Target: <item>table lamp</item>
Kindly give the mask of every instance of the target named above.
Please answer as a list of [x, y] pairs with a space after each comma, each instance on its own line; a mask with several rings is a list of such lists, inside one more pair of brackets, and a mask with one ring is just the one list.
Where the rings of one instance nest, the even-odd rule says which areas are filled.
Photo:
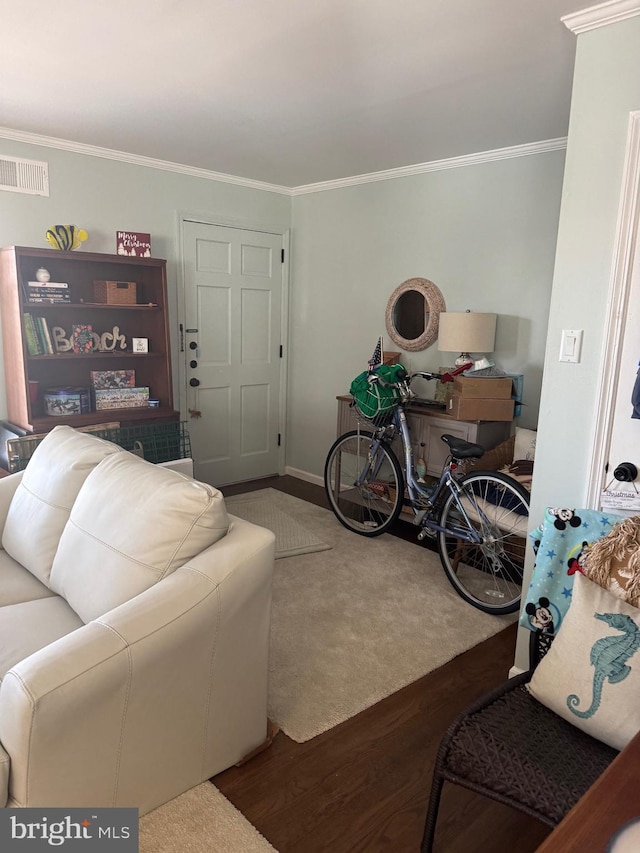
[[439, 316], [438, 350], [446, 352], [459, 352], [454, 365], [459, 366], [475, 361], [469, 353], [478, 353], [485, 354], [493, 352], [495, 343], [495, 334], [497, 315], [490, 313], [476, 313], [468, 311], [460, 313], [450, 312], [443, 312]]

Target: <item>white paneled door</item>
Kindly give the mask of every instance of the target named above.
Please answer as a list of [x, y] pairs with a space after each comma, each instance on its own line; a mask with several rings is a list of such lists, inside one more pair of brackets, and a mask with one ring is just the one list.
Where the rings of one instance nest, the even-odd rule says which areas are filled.
[[184, 225], [186, 394], [188, 423], [196, 478], [218, 486], [279, 473], [279, 422], [281, 375], [281, 312], [283, 293], [282, 235], [186, 221]]

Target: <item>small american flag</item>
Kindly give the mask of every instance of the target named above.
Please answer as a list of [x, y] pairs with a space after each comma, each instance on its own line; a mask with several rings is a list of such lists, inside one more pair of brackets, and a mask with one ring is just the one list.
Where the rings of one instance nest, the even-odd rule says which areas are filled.
[[372, 370], [376, 367], [382, 364], [383, 360], [383, 340], [382, 336], [379, 338], [372, 356], [368, 361], [369, 369]]

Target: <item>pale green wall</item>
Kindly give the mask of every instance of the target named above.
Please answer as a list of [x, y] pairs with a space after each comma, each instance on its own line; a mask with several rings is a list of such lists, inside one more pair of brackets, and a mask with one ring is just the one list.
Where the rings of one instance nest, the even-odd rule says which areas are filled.
[[[584, 507], [596, 421], [596, 392], [602, 365], [605, 323], [630, 112], [640, 109], [640, 16], [578, 35], [569, 133], [556, 260], [551, 301], [531, 511], [532, 519], [540, 519], [546, 506]], [[562, 328], [584, 329], [581, 364], [570, 364], [558, 362]], [[527, 631], [521, 632], [516, 664], [526, 666], [525, 643]]]
[[[89, 239], [81, 249], [114, 254], [116, 230], [151, 232], [153, 256], [167, 259], [168, 289], [174, 359], [173, 370], [177, 404], [178, 353], [177, 348], [177, 254], [179, 213], [198, 214], [226, 224], [240, 224], [247, 227], [268, 228], [283, 232], [290, 227], [291, 200], [289, 196], [81, 154], [0, 139], [0, 155], [46, 161], [49, 165], [50, 193], [49, 198], [0, 191], [0, 246], [20, 245], [48, 248], [43, 236], [52, 224], [75, 224], [88, 230]], [[4, 373], [0, 359], [0, 418], [6, 417]]]
[[[562, 181], [564, 151], [556, 151], [304, 195], [294, 197], [294, 238], [291, 310], [291, 353], [287, 463], [292, 468], [321, 476], [324, 458], [336, 432], [336, 395], [347, 393], [351, 379], [365, 367], [379, 335], [384, 333], [386, 348], [397, 349], [386, 335], [384, 321], [387, 299], [396, 286], [411, 276], [431, 279], [442, 291], [448, 311], [485, 311], [498, 313], [497, 348], [493, 357], [499, 367], [525, 374], [525, 410], [520, 422], [523, 426], [536, 427]], [[403, 359], [413, 369], [435, 369], [453, 358], [439, 353], [436, 345]], [[432, 396], [433, 389], [423, 388], [424, 396]]]
[[[210, 220], [285, 231], [291, 224], [291, 208], [294, 212], [289, 369], [290, 373], [286, 443], [287, 466], [320, 477], [326, 452], [335, 434], [336, 395], [347, 391], [351, 378], [364, 367], [379, 334], [384, 333], [384, 315], [388, 295], [404, 279], [416, 276], [432, 279], [442, 290], [449, 310], [495, 311], [499, 316], [496, 361], [502, 368], [525, 373], [525, 413], [519, 422], [528, 427], [536, 424], [564, 157], [562, 150], [294, 197], [262, 191], [45, 147], [0, 140], [0, 154], [48, 161], [51, 191], [49, 199], [0, 191], [0, 245], [46, 246], [43, 234], [52, 223], [71, 223], [84, 227], [91, 234], [85, 250], [112, 253], [117, 229], [151, 231], [154, 255], [167, 258], [174, 358], [174, 382], [177, 378], [177, 212], [203, 215]], [[412, 368], [436, 368], [447, 360], [433, 347], [406, 360]], [[0, 387], [0, 417], [5, 417], [4, 394]]]

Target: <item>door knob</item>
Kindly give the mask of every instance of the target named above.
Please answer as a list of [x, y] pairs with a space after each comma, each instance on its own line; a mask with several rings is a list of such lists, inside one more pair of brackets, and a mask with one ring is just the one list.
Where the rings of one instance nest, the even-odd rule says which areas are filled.
[[197, 349], [197, 344], [195, 341], [191, 341], [189, 344], [190, 349], [194, 350]]
[[195, 360], [191, 360], [190, 363], [190, 367], [192, 368], [196, 368], [198, 364], [199, 363]]
[[200, 381], [196, 378], [192, 378], [189, 383], [191, 387], [196, 387], [200, 385]]
[[614, 469], [614, 478], [621, 482], [634, 482], [638, 475], [638, 469], [632, 462], [622, 462]]

